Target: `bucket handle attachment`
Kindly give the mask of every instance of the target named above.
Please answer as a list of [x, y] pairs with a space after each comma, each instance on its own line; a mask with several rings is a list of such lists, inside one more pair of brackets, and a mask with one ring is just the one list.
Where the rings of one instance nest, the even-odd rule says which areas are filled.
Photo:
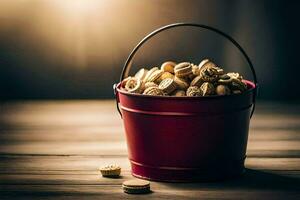
[[[193, 23], [174, 23], [159, 28], [155, 30], [143, 38], [135, 47], [131, 52], [126, 61], [122, 70], [122, 72], [120, 78], [120, 82], [126, 77], [128, 77], [129, 70], [130, 70], [132, 65], [132, 61], [137, 52], [142, 45], [151, 38], [162, 31], [177, 27], [186, 26], [192, 27], [196, 27], [209, 30], [213, 32], [217, 33], [222, 36], [229, 40], [232, 44], [234, 44], [237, 49], [242, 53], [246, 60], [251, 70], [253, 76], [253, 80], [255, 84], [253, 100], [253, 106], [250, 117], [251, 118], [254, 112], [258, 87], [258, 85], [256, 73], [252, 63], [249, 57], [239, 43], [230, 36], [223, 32], [213, 27], [201, 24]], [[113, 89], [114, 87], [114, 91], [116, 98], [116, 102], [117, 110], [122, 118], [122, 114], [119, 107], [119, 101], [117, 89], [117, 84], [114, 84]]]

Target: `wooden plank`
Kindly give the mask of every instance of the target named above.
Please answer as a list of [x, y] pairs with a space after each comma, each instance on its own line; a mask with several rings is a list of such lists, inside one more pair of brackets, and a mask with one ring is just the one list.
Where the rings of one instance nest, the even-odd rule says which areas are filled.
[[71, 171], [72, 173], [78, 171], [87, 171], [87, 173], [93, 172], [97, 172], [98, 168], [104, 165], [111, 164], [116, 164], [120, 165], [124, 169], [129, 169], [129, 162], [126, 156], [1, 156], [0, 159], [1, 160], [0, 165], [0, 173], [5, 173], [9, 172], [16, 173], [31, 173], [38, 172], [36, 173], [47, 171]]
[[254, 129], [250, 129], [249, 132], [249, 138], [248, 138], [250, 142], [257, 141], [291, 141], [300, 140], [300, 130], [284, 130], [286, 129], [280, 130], [276, 129], [264, 130]]
[[[97, 127], [106, 126], [122, 126], [122, 120], [117, 114], [112, 111], [105, 113], [104, 112], [94, 113], [92, 111], [83, 115], [81, 112], [76, 112], [68, 114], [62, 113], [58, 113], [55, 115], [51, 115], [47, 112], [44, 112], [39, 115], [30, 116], [25, 113], [24, 112], [24, 116], [6, 116], [2, 113], [2, 116], [5, 116], [0, 119], [1, 123], [1, 130], [48, 130], [46, 129], [54, 130], [52, 129], [58, 130], [62, 128], [62, 127], [67, 128]], [[265, 116], [259, 115], [256, 116], [251, 119], [250, 128], [255, 129], [272, 130], [277, 129], [284, 130], [282, 129], [295, 130], [300, 130], [300, 119], [298, 115], [297, 117], [291, 116], [278, 116], [274, 113], [272, 116], [268, 115]]]
[[121, 119], [116, 111], [115, 106], [112, 101], [68, 101], [46, 102], [40, 101], [42, 102], [29, 102], [9, 103], [1, 106], [1, 111], [0, 120], [3, 125], [7, 128], [11, 128], [16, 129], [29, 127], [27, 128], [52, 127], [63, 127], [61, 126], [71, 127], [103, 125], [114, 125], [117, 123], [121, 123]]
[[157, 188], [152, 185], [152, 193], [144, 195], [129, 195], [124, 193], [119, 185], [100, 186], [96, 185], [38, 185], [40, 186], [32, 185], [9, 185], [0, 187], [0, 193], [3, 199], [9, 199], [13, 197], [18, 197], [22, 199], [65, 199], [85, 199], [89, 198], [94, 199], [108, 200], [115, 199], [192, 199], [263, 199], [299, 199], [299, 192], [292, 190], [277, 190], [267, 189], [263, 190], [256, 188], [249, 189], [238, 187], [233, 187], [228, 189], [216, 188], [208, 188], [204, 187], [200, 184], [190, 188], [183, 186], [179, 186], [171, 184], [165, 184], [170, 186], [166, 188]]
[[85, 142], [62, 142], [64, 141], [59, 142], [55, 141], [56, 142], [27, 142], [15, 143], [1, 144], [0, 149], [0, 154], [53, 154], [76, 155], [123, 155], [127, 153], [126, 145], [125, 141], [120, 141], [122, 142], [116, 141], [110, 142], [106, 141], [102, 142], [103, 141]]
[[[125, 171], [120, 178], [104, 178], [97, 174], [0, 174], [0, 185], [100, 185], [98, 186], [107, 185], [121, 185], [124, 181], [129, 180], [135, 178], [127, 171]], [[261, 180], [262, 178], [266, 178], [271, 179], [275, 181], [282, 181], [283, 183], [298, 184], [293, 187], [297, 187], [300, 191], [300, 176], [299, 172], [289, 172], [277, 171], [273, 172], [265, 171], [259, 171], [251, 170], [250, 172], [246, 172], [242, 177], [235, 180], [228, 180], [228, 183], [233, 184], [241, 184], [248, 185], [247, 181], [254, 181], [253, 179]], [[158, 182], [153, 182], [152, 186], [159, 188], [164, 188], [165, 185]], [[219, 184], [219, 185], [225, 187], [227, 182], [223, 183], [224, 185]], [[208, 184], [207, 187], [215, 185], [213, 184]], [[191, 188], [195, 184], [190, 184]], [[258, 177], [258, 174], [263, 177]]]
[[[181, 199], [184, 197], [198, 198], [203, 196], [205, 198], [235, 198], [239, 199], [243, 197], [252, 199], [276, 197], [277, 198], [298, 198], [300, 189], [299, 178], [291, 177], [273, 173], [253, 170], [248, 170], [246, 174], [240, 178], [221, 182], [205, 183], [166, 183], [152, 182], [151, 186], [153, 193], [148, 197], [160, 198]], [[106, 194], [105, 199], [114, 196], [121, 198], [124, 197], [134, 198], [131, 196], [124, 196], [121, 187], [122, 182], [132, 178], [129, 174], [117, 179], [109, 179], [94, 175], [0, 175], [0, 193], [4, 196], [19, 195], [31, 197], [44, 195], [49, 197], [66, 195], [79, 198], [85, 195], [97, 195]]]
[[252, 158], [250, 157], [246, 159], [246, 163], [245, 163], [247, 168], [259, 170], [281, 170], [285, 171], [292, 170], [300, 170], [300, 158]]
[[285, 115], [299, 115], [300, 110], [300, 106], [299, 102], [290, 103], [292, 102], [287, 103], [283, 103], [271, 101], [258, 101], [256, 104], [256, 112], [254, 113], [261, 113], [273, 115], [271, 114], [275, 113], [279, 113]]
[[300, 150], [300, 141], [296, 141], [298, 140], [294, 141], [257, 141], [249, 142], [248, 145], [247, 149], [252, 150]]
[[125, 134], [122, 126], [103, 126], [101, 127], [91, 127], [70, 129], [54, 130], [4, 130], [0, 131], [0, 143], [19, 142], [49, 142], [62, 141], [67, 142], [86, 141], [84, 142], [93, 141], [125, 141]]
[[270, 130], [277, 129], [282, 129], [299, 130], [300, 128], [300, 116], [298, 115], [284, 115], [276, 113], [270, 114], [272, 115], [260, 114], [258, 112], [258, 114], [254, 116], [251, 120], [250, 127], [254, 129], [272, 129]]
[[[35, 102], [20, 102], [1, 104], [0, 126], [1, 130], [20, 130], [29, 129], [31, 130], [36, 129], [41, 130], [66, 128], [100, 126], [104, 125], [121, 126], [122, 122], [116, 110], [114, 101], [48, 101], [39, 101]], [[274, 109], [278, 112], [272, 112], [272, 116], [269, 112], [265, 113], [257, 110], [257, 112], [251, 121], [251, 127], [257, 129], [293, 129], [300, 130], [300, 120], [299, 111], [296, 115], [294, 111], [299, 108], [291, 105], [282, 115], [280, 109]]]
[[[60, 116], [51, 116], [46, 112], [44, 112], [45, 117], [37, 116], [32, 117], [28, 116], [18, 120], [15, 118], [13, 118], [9, 121], [0, 119], [0, 130], [60, 130], [63, 128], [73, 129], [87, 127], [93, 127], [97, 128], [103, 126], [122, 126], [122, 122], [119, 116], [116, 116], [116, 114], [108, 113], [98, 113], [93, 116], [89, 113], [86, 117], [81, 114], [77, 113], [73, 113], [68, 116], [57, 114]], [[300, 121], [299, 117], [295, 118], [286, 116], [274, 117], [274, 113], [273, 117], [269, 116], [263, 117], [257, 116], [251, 120], [250, 129], [273, 130], [279, 129], [280, 130], [300, 130]]]
[[[1, 102], [1, 112], [6, 113], [15, 113], [20, 111], [29, 112], [35, 112], [53, 110], [64, 111], [62, 112], [69, 111], [74, 111], [82, 110], [83, 107], [87, 110], [105, 110], [103, 111], [111, 110], [116, 108], [114, 100], [54, 100], [37, 100], [33, 101], [27, 100], [25, 101], [17, 101]], [[300, 107], [299, 103], [294, 104], [278, 103], [267, 101], [269, 102], [256, 102], [256, 109], [255, 114], [259, 114], [261, 113], [266, 114], [270, 114], [279, 113], [285, 115], [299, 115]]]
[[[124, 142], [124, 135], [121, 120], [117, 114], [113, 111], [115, 105], [113, 101], [42, 101], [32, 102], [20, 102], [1, 104], [1, 110], [0, 123], [7, 123], [8, 126], [1, 126], [2, 130], [0, 134], [1, 153], [8, 154], [35, 154], [39, 155], [43, 154], [78, 155], [103, 155], [108, 152], [117, 153], [122, 156], [126, 150]], [[257, 157], [261, 153], [262, 156], [283, 156], [296, 157], [299, 155], [298, 140], [300, 134], [297, 128], [300, 117], [293, 112], [289, 115], [290, 111], [283, 114], [277, 113], [269, 115], [269, 108], [267, 114], [261, 113], [254, 117], [250, 131], [248, 150], [248, 155]], [[109, 141], [117, 143], [120, 141], [121, 147], [113, 144], [110, 150], [103, 150], [102, 143], [96, 144], [98, 140], [104, 142]], [[281, 110], [295, 111], [295, 105], [291, 108], [287, 107]], [[90, 152], [86, 147], [91, 144]], [[273, 106], [272, 108], [279, 110], [278, 106]], [[9, 127], [11, 124], [11, 129], [6, 130], [5, 127]], [[84, 142], [81, 144], [76, 144], [77, 141]], [[62, 145], [62, 141], [68, 142]]]
[[[3, 154], [0, 158], [0, 174], [20, 174], [24, 173], [30, 174], [30, 173], [34, 174], [61, 173], [59, 174], [68, 173], [78, 173], [76, 172], [85, 173], [98, 173], [98, 168], [104, 165], [111, 164], [117, 164], [121, 166], [123, 170], [129, 171], [130, 165], [127, 156], [60, 156], [3, 156]], [[246, 167], [252, 169], [260, 170], [283, 171], [300, 171], [300, 158], [246, 158]]]
[[[107, 178], [101, 177], [99, 173], [97, 174], [31, 174], [0, 174], [0, 185], [121, 185], [125, 181], [133, 178], [129, 171], [123, 171], [121, 178]], [[215, 187], [217, 184], [220, 188], [224, 187], [225, 188], [229, 186], [240, 186], [242, 185], [251, 187], [256, 181], [262, 181], [269, 182], [270, 186], [276, 184], [276, 186], [280, 186], [280, 184], [294, 184], [290, 187], [300, 189], [300, 175], [299, 171], [267, 171], [248, 169], [242, 177], [225, 181], [226, 182], [216, 182], [202, 183], [201, 185], [208, 188]], [[163, 188], [169, 185], [159, 182], [153, 182], [153, 186]], [[192, 188], [199, 184], [178, 184], [178, 186], [190, 186], [187, 188]], [[284, 185], [281, 185], [281, 188], [284, 188]], [[170, 184], [175, 186], [177, 184]]]
[[300, 151], [298, 150], [249, 150], [248, 148], [247, 153], [247, 157], [256, 158], [300, 158]]
[[[51, 154], [60, 155], [58, 154], [67, 155], [124, 155], [127, 151], [126, 141], [84, 141], [66, 142], [62, 141], [40, 142], [35, 142], [27, 141], [25, 142], [12, 142], [1, 144], [0, 149], [0, 154]], [[251, 152], [252, 151], [269, 150], [279, 151], [277, 150], [288, 151], [300, 151], [300, 141], [296, 140], [294, 141], [254, 141], [248, 143], [248, 151]]]
[[[115, 110], [114, 101], [51, 101], [49, 102], [21, 102], [1, 104], [0, 111], [0, 169], [0, 193], [1, 199], [16, 197], [32, 199], [50, 198], [61, 199], [69, 198], [76, 199], [89, 198], [110, 199], [120, 198], [129, 199], [138, 197], [124, 194], [121, 189], [121, 183], [125, 180], [131, 179], [129, 163], [127, 159], [126, 146], [121, 119]], [[242, 178], [224, 182], [210, 183], [176, 184], [152, 182], [153, 193], [138, 198], [167, 199], [197, 198], [206, 199], [283, 199], [290, 198], [299, 199], [300, 184], [300, 146], [299, 133], [300, 127], [299, 106], [267, 106], [267, 110], [258, 105], [258, 111], [251, 122], [246, 166], [250, 168]], [[119, 179], [106, 179], [99, 176], [98, 167], [106, 164], [117, 163], [123, 167], [123, 176]]]
[[[89, 127], [69, 129], [55, 130], [5, 130], [1, 131], [0, 135], [0, 139], [1, 143], [16, 142], [38, 142], [61, 141], [67, 142], [82, 141], [125, 141], [125, 135], [124, 130], [122, 126], [103, 126], [101, 127]], [[249, 141], [291, 141], [300, 140], [300, 131], [296, 130], [263, 130], [251, 129], [249, 135]]]

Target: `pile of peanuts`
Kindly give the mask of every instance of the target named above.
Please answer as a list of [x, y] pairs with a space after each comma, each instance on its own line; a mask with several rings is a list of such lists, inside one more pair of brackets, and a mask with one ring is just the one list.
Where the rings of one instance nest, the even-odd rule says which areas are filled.
[[226, 74], [223, 69], [219, 67], [213, 62], [208, 59], [204, 59], [197, 65], [187, 62], [176, 63], [171, 61], [164, 62], [160, 68], [154, 67], [149, 70], [142, 68], [136, 73], [134, 77], [129, 76], [121, 82], [121, 89], [131, 93], [147, 95], [166, 96], [175, 96], [179, 97], [186, 96], [204, 96], [219, 95], [240, 94], [247, 90], [247, 86], [243, 81], [242, 76], [238, 73], [231, 72]]

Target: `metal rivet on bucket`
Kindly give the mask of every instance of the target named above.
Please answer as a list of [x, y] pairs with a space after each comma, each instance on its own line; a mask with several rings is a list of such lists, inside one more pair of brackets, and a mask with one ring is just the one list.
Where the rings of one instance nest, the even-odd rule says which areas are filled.
[[229, 40], [239, 49], [246, 59], [253, 74], [253, 82], [246, 81], [249, 88], [247, 91], [239, 95], [216, 96], [202, 97], [173, 97], [149, 96], [127, 93], [119, 89], [120, 84], [115, 84], [114, 89], [118, 110], [123, 119], [128, 147], [128, 154], [134, 176], [146, 179], [163, 181], [182, 182], [194, 181], [217, 180], [240, 175], [244, 170], [244, 162], [246, 155], [246, 151], [250, 118], [252, 117], [255, 107], [255, 101], [258, 85], [255, 71], [251, 61], [240, 45], [231, 37], [219, 30], [209, 26], [191, 23], [176, 23], [159, 28], [148, 35], [136, 46], [130, 54], [125, 64], [120, 78], [120, 82], [127, 76], [132, 64], [132, 60], [140, 47], [148, 40], [155, 35], [165, 30], [181, 26], [192, 27], [197, 27], [210, 30], [223, 36]]

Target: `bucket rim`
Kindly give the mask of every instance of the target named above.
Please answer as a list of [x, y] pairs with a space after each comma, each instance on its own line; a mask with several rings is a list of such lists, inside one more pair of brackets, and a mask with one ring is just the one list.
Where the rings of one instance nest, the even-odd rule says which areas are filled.
[[174, 96], [162, 96], [146, 95], [142, 94], [130, 93], [126, 91], [120, 89], [121, 82], [118, 83], [116, 89], [118, 93], [129, 96], [141, 98], [145, 98], [166, 99], [178, 99], [183, 100], [188, 99], [193, 100], [198, 99], [196, 100], [204, 99], [202, 100], [211, 99], [227, 98], [241, 96], [252, 92], [254, 93], [257, 88], [257, 86], [254, 82], [247, 80], [244, 79], [243, 82], [245, 82], [249, 88], [244, 92], [240, 94], [219, 95], [205, 96], [180, 96], [182, 97]]

